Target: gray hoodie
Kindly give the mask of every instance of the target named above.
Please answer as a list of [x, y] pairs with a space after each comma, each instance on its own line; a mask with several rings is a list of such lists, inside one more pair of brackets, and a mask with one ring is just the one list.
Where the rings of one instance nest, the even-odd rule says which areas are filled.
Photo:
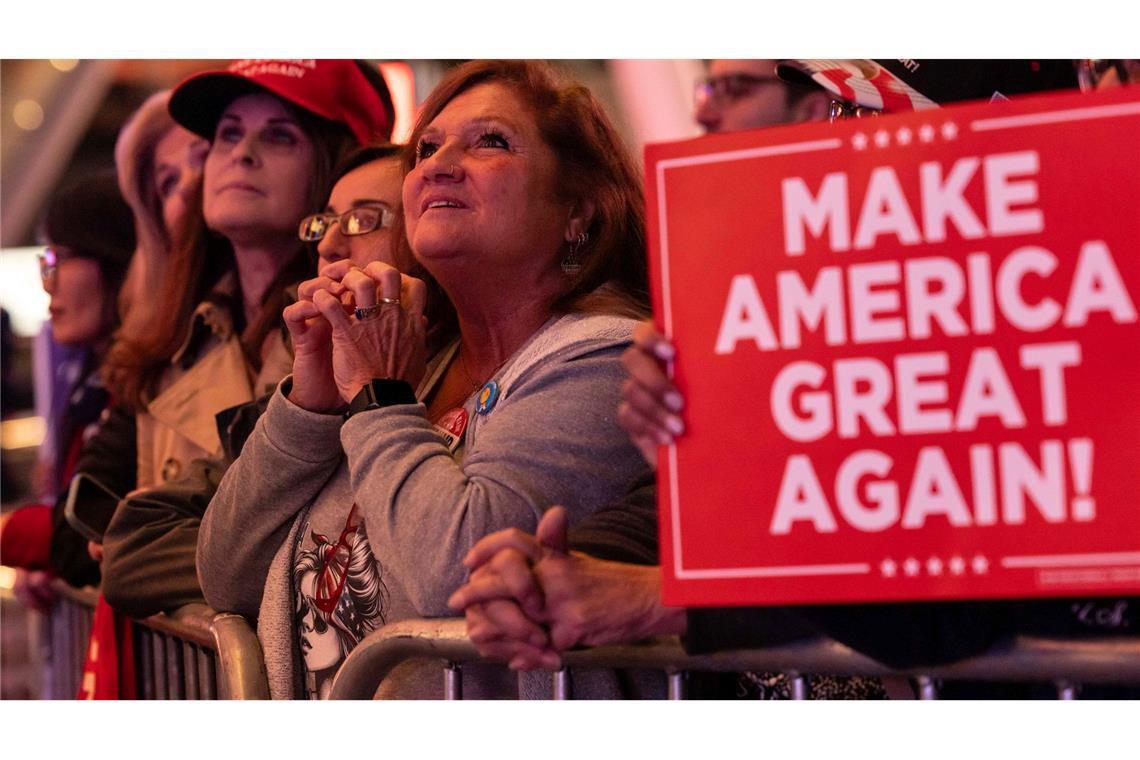
[[[291, 573], [296, 539], [305, 524], [343, 522], [354, 500], [389, 597], [382, 622], [455, 615], [445, 604], [450, 594], [467, 579], [461, 558], [483, 535], [512, 526], [532, 533], [545, 508], [561, 503], [574, 522], [622, 496], [627, 485], [648, 468], [615, 420], [622, 377], [619, 356], [631, 339], [634, 320], [601, 315], [571, 315], [552, 319], [507, 361], [493, 377], [499, 387], [499, 401], [485, 414], [475, 414], [475, 394], [464, 404], [470, 419], [462, 445], [452, 454], [426, 418], [423, 404], [396, 405], [356, 415], [346, 422], [338, 415], [313, 414], [295, 406], [278, 389], [235, 464], [228, 470], [204, 517], [198, 547], [199, 576], [208, 602], [213, 608], [256, 617], [274, 698], [303, 695], [302, 664], [293, 614], [295, 593]], [[395, 697], [439, 697], [443, 678], [437, 663], [407, 663], [387, 679], [381, 693]], [[466, 668], [465, 692], [469, 697], [516, 696], [515, 678], [502, 667]], [[616, 681], [585, 673], [575, 692], [580, 696], [617, 696]], [[532, 677], [524, 677], [522, 692], [538, 696], [548, 692]]]

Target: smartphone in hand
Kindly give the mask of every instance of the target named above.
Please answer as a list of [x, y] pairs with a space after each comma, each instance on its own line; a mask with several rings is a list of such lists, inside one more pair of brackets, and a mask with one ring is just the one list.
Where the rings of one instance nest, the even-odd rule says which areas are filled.
[[73, 477], [69, 487], [64, 514], [67, 521], [75, 530], [89, 540], [101, 544], [107, 527], [121, 498], [121, 497], [93, 476], [80, 472]]

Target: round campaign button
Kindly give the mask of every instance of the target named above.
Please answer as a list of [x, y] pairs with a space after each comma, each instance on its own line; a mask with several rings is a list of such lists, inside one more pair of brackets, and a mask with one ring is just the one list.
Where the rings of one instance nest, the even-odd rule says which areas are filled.
[[496, 404], [499, 394], [499, 388], [495, 380], [490, 380], [483, 386], [478, 395], [475, 408], [477, 414], [484, 415], [488, 414]]

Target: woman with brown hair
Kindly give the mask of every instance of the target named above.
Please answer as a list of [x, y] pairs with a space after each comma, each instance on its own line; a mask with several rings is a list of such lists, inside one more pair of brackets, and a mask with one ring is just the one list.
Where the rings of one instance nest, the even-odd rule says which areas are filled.
[[[193, 214], [208, 142], [176, 124], [167, 112], [169, 89], [150, 96], [121, 128], [115, 147], [115, 160], [119, 190], [132, 213], [136, 248], [117, 302], [122, 320], [109, 354], [120, 352], [124, 338], [148, 329], [158, 313], [152, 297], [165, 280], [166, 266], [175, 231], [182, 229]], [[122, 494], [134, 489], [137, 481], [135, 407], [121, 402], [122, 374], [113, 371], [114, 361], [101, 367], [106, 387], [112, 390], [114, 405], [107, 409], [94, 435], [87, 439], [74, 469], [97, 480], [110, 491]], [[52, 513], [51, 564], [56, 573], [73, 586], [99, 585], [101, 548], [65, 521], [63, 498], [58, 501]], [[113, 503], [80, 491], [76, 507], [91, 524], [106, 525], [113, 511]]]
[[[139, 412], [139, 488], [177, 478], [190, 460], [219, 452], [212, 416], [219, 410], [250, 400], [288, 371], [289, 356], [278, 325], [287, 287], [312, 273], [311, 252], [294, 236], [298, 219], [325, 200], [333, 167], [357, 141], [385, 133], [391, 121], [382, 98], [352, 61], [303, 62], [296, 73], [270, 67], [266, 61], [241, 61], [224, 71], [199, 73], [182, 84], [170, 95], [170, 112], [181, 125], [209, 141], [201, 184], [188, 203], [201, 212], [184, 215], [185, 227], [170, 232], [176, 242], [157, 292], [147, 298], [155, 313], [136, 329], [121, 335], [109, 358], [110, 377]], [[362, 106], [348, 110], [338, 98], [361, 100]]]
[[[292, 359], [280, 316], [288, 286], [312, 275], [314, 263], [309, 247], [297, 238], [297, 223], [326, 199], [335, 165], [357, 144], [387, 137], [392, 121], [391, 101], [381, 79], [370, 77], [365, 65], [349, 60], [287, 61], [237, 61], [226, 70], [196, 74], [174, 89], [168, 106], [175, 121], [209, 141], [200, 189], [192, 205], [200, 210], [179, 233], [160, 290], [152, 296], [156, 315], [141, 330], [120, 339], [110, 357], [117, 388], [137, 409], [139, 490], [178, 480], [190, 472], [190, 462], [223, 454], [214, 415], [260, 396], [287, 373]], [[114, 607], [133, 615], [145, 615], [202, 599], [193, 570], [197, 519], [173, 521], [139, 507], [145, 494], [136, 493], [118, 508], [105, 538], [104, 592]]]
[[[294, 622], [293, 611], [315, 608], [344, 619], [328, 626], [360, 632], [408, 617], [447, 615], [447, 597], [464, 579], [463, 555], [485, 533], [511, 527], [532, 531], [547, 504], [568, 504], [576, 520], [616, 497], [646, 466], [615, 421], [623, 352], [637, 320], [647, 312], [643, 199], [635, 165], [596, 99], [586, 88], [563, 81], [545, 64], [526, 61], [482, 61], [457, 66], [425, 101], [403, 161], [401, 262], [415, 261], [437, 281], [456, 309], [459, 336], [432, 358], [425, 337], [426, 283], [379, 261], [358, 269], [345, 260], [326, 266], [284, 313], [296, 344], [303, 338], [327, 350], [298, 351], [293, 368], [207, 510], [199, 544], [199, 573], [207, 599], [215, 608], [259, 616], [259, 629], [277, 632], [270, 646], [313, 651], [312, 631]], [[351, 488], [318, 532], [291, 521], [300, 482], [317, 488], [344, 464]], [[275, 696], [325, 695], [338, 662], [291, 657], [269, 672]], [[355, 550], [369, 551], [387, 592], [387, 603], [369, 613], [344, 591]], [[438, 696], [438, 673], [412, 662], [391, 675], [385, 692], [394, 696]], [[510, 696], [518, 689], [506, 669], [488, 666], [466, 680], [468, 696]], [[279, 568], [317, 554], [325, 560], [312, 594], [288, 584]], [[250, 577], [232, 572], [235, 565], [260, 569]], [[614, 692], [592, 691], [581, 681], [578, 694]]]

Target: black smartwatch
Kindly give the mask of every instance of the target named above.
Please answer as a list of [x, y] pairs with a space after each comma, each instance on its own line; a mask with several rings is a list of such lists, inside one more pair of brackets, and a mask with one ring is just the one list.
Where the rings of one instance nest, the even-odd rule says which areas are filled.
[[373, 379], [364, 385], [351, 401], [347, 410], [344, 415], [345, 419], [360, 412], [400, 404], [414, 404], [418, 402], [410, 384], [403, 380], [393, 379]]

